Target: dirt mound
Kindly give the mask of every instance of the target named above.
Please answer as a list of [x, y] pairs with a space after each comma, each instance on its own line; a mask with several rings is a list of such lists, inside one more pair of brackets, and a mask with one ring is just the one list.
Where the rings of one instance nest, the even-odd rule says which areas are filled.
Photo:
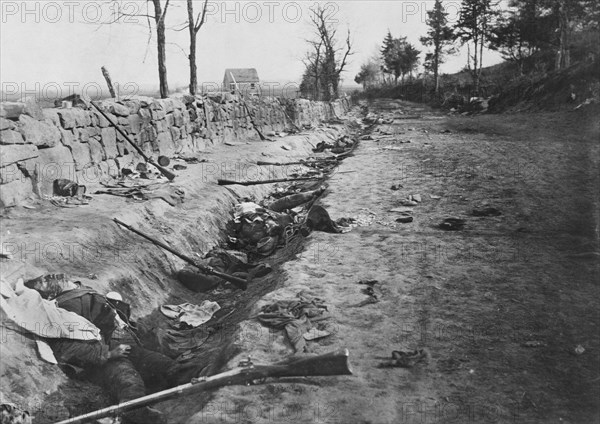
[[589, 99], [597, 103], [600, 101], [600, 59], [593, 62], [580, 62], [565, 70], [553, 72], [549, 74], [531, 76], [527, 75], [508, 83], [502, 91], [490, 101], [490, 112], [496, 113], [507, 111], [536, 111], [547, 110], [551, 111], [564, 110], [571, 110]]

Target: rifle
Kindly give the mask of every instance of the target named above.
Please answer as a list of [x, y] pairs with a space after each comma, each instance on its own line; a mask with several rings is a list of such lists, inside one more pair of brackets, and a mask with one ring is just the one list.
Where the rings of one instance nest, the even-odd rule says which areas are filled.
[[260, 384], [267, 378], [319, 376], [351, 375], [352, 371], [348, 361], [349, 353], [347, 349], [341, 349], [322, 355], [311, 357], [292, 358], [272, 365], [254, 365], [250, 360], [240, 363], [239, 367], [213, 376], [194, 379], [189, 383], [159, 392], [62, 421], [56, 424], [77, 424], [125, 412], [184, 394], [207, 390], [230, 385], [243, 385], [253, 383], [256, 379]]
[[159, 241], [144, 233], [124, 223], [117, 218], [113, 218], [113, 221], [127, 229], [150, 241], [154, 244], [166, 250], [195, 267], [205, 274], [217, 276], [230, 282], [238, 288], [245, 291], [247, 288], [247, 281], [238, 277], [217, 271], [211, 267], [200, 264], [193, 259], [177, 251], [164, 243]]
[[291, 178], [275, 179], [267, 180], [245, 181], [238, 181], [222, 179], [218, 179], [218, 185], [242, 185], [247, 186], [263, 184], [267, 184], [283, 182], [290, 182], [310, 180], [320, 179], [324, 177], [309, 177]]
[[138, 147], [125, 132], [110, 118], [107, 115], [94, 101], [89, 101], [98, 111], [103, 117], [109, 121], [109, 122], [129, 143], [147, 163], [149, 163], [159, 170], [165, 177], [171, 181], [177, 176], [170, 171], [160, 165], [148, 157], [139, 146]]
[[254, 118], [249, 109], [243, 97], [243, 95], [239, 89], [239, 86], [232, 72], [230, 72], [230, 75], [236, 87], [237, 92], [238, 90], [240, 100], [248, 115], [250, 119], [251, 123], [262, 141], [268, 140], [262, 133], [256, 124], [254, 120]]
[[311, 160], [292, 162], [275, 162], [261, 161], [257, 161], [256, 164], [260, 166], [276, 166], [299, 165], [310, 165], [319, 164], [338, 163], [338, 161], [333, 159], [324, 159], [322, 160]]

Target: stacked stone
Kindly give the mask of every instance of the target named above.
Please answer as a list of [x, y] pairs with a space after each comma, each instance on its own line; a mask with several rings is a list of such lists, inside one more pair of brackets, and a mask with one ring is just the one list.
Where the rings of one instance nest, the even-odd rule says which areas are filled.
[[[51, 195], [54, 179], [66, 178], [87, 186], [107, 177], [119, 175], [123, 168], [132, 167], [143, 160], [122, 136], [118, 134], [109, 121], [94, 109], [88, 110], [77, 108], [41, 109], [33, 100], [22, 103], [8, 102], [0, 104], [0, 207], [15, 205], [34, 195]], [[220, 97], [211, 99], [186, 95], [179, 98], [157, 99], [146, 97], [136, 97], [119, 102], [108, 100], [100, 103], [104, 113], [149, 156], [172, 156], [177, 152], [201, 150], [208, 141], [215, 143], [239, 139], [257, 139], [257, 135], [247, 111], [237, 96], [226, 93]], [[295, 99], [291, 106], [275, 98], [260, 98], [246, 101], [255, 122], [266, 132], [286, 130], [285, 106], [298, 124], [314, 124], [332, 117], [332, 104]], [[337, 106], [340, 115], [348, 105]]]

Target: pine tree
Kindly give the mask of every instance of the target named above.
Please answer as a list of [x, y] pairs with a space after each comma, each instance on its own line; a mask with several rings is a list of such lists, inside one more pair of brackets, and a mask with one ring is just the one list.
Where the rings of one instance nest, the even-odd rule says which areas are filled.
[[433, 73], [435, 84], [435, 94], [439, 94], [439, 68], [441, 63], [443, 63], [445, 55], [453, 53], [454, 50], [452, 46], [453, 38], [454, 37], [452, 28], [448, 24], [447, 14], [444, 10], [441, 0], [436, 0], [433, 10], [427, 12], [428, 17], [426, 22], [429, 27], [427, 32], [427, 36], [421, 37], [420, 41], [424, 46], [433, 46], [433, 51], [427, 55], [425, 64], [426, 68], [431, 69]]

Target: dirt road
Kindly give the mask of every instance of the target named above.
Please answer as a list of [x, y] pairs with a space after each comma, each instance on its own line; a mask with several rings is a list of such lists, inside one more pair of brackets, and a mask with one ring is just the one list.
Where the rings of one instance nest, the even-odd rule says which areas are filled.
[[[598, 125], [593, 112], [448, 117], [403, 102], [377, 101], [369, 109], [391, 123], [374, 127], [371, 140], [363, 140], [354, 156], [344, 161], [322, 202], [333, 218], [357, 217], [362, 225], [345, 234], [312, 233], [303, 252], [285, 265], [286, 277], [277, 290], [265, 296], [253, 312], [269, 301], [292, 298], [304, 289], [326, 301], [335, 322], [336, 334], [309, 343], [309, 351], [320, 354], [342, 346], [350, 350], [354, 376], [334, 378], [307, 378], [300, 384], [273, 382], [265, 385], [222, 388], [203, 410], [191, 417], [180, 409], [170, 418], [194, 424], [224, 422], [253, 423], [313, 422], [328, 423], [442, 423], [453, 422], [598, 423], [599, 373], [598, 250]], [[235, 364], [249, 354], [258, 362], [274, 362], [293, 351], [283, 336], [251, 320], [244, 322], [238, 340], [244, 353], [230, 363]], [[409, 368], [380, 368], [394, 350], [407, 351], [420, 348], [429, 350], [429, 360]], [[377, 280], [373, 290], [379, 301], [359, 306], [367, 297], [359, 280]], [[437, 226], [450, 217], [464, 219], [466, 224], [461, 231], [444, 231]], [[487, 217], [472, 216], [473, 208], [495, 207], [501, 214]], [[395, 223], [401, 212], [390, 212], [396, 207], [412, 211], [413, 223]], [[411, 207], [402, 206], [408, 195], [420, 195], [421, 202]]]

